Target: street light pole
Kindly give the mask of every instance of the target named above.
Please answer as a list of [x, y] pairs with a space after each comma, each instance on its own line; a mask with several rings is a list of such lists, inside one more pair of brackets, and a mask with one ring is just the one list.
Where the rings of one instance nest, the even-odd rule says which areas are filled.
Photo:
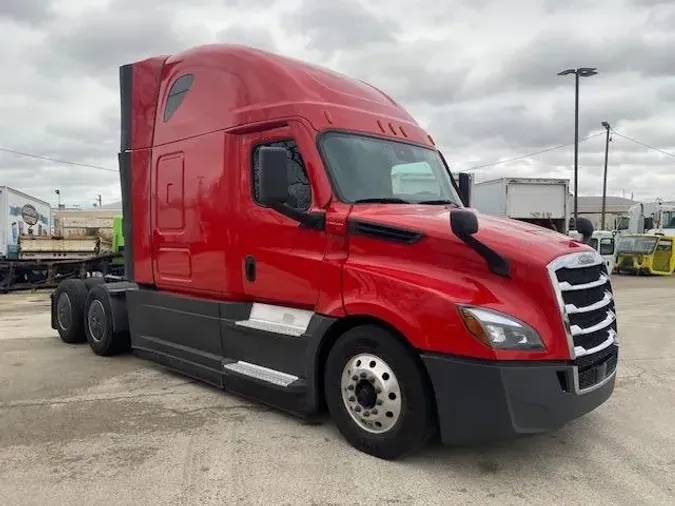
[[578, 216], [578, 151], [579, 111], [579, 85], [580, 77], [589, 77], [597, 74], [597, 68], [577, 68], [575, 69], [567, 69], [558, 73], [559, 76], [574, 74], [575, 76], [575, 122], [574, 145], [574, 212], [573, 210], [575, 229]]
[[604, 161], [603, 184], [602, 202], [601, 217], [601, 230], [605, 230], [606, 204], [606, 193], [607, 181], [608, 159], [608, 153], [610, 138], [610, 133], [611, 127], [608, 122], [603, 121], [601, 124], [606, 130], [605, 155]]

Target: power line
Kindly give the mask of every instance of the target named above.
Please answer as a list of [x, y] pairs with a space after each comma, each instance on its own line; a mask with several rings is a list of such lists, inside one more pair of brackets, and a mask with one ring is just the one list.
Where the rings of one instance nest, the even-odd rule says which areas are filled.
[[28, 153], [10, 149], [0, 147], [0, 151], [22, 156], [58, 163], [90, 168], [112, 172], [118, 172], [118, 170], [105, 167], [75, 162], [51, 158], [31, 153]]
[[[472, 167], [465, 169], [466, 171], [475, 170], [507, 163], [524, 159], [561, 148], [570, 146], [574, 145], [574, 142], [555, 146], [538, 151], [530, 153], [517, 157]], [[591, 135], [583, 139], [579, 140], [580, 143], [605, 134], [604, 131], [596, 134]]]
[[613, 129], [610, 129], [612, 133], [627, 140], [647, 148], [675, 158], [675, 153], [669, 152], [664, 150], [644, 143], [632, 138], [620, 133]]

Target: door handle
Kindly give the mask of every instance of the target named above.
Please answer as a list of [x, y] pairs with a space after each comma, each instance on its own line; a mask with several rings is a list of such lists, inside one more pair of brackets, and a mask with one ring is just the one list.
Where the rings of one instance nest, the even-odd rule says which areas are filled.
[[245, 273], [246, 279], [250, 282], [254, 282], [256, 278], [256, 262], [254, 257], [249, 255], [245, 257]]

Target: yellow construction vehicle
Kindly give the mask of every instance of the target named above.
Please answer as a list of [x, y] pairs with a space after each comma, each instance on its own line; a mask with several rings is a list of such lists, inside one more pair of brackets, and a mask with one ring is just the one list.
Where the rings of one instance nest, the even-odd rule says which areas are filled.
[[671, 275], [675, 270], [675, 258], [673, 251], [675, 244], [675, 237], [658, 234], [624, 234], [617, 243], [616, 253], [615, 272], [619, 274], [624, 273], [631, 273], [637, 275]]

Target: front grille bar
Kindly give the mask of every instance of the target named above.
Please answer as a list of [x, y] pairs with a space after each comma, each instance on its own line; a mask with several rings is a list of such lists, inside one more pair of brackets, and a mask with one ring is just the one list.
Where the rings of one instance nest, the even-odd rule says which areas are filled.
[[617, 333], [613, 329], [609, 329], [607, 333], [608, 335], [607, 339], [600, 344], [592, 348], [588, 349], [581, 346], [574, 346], [575, 354], [577, 358], [593, 354], [599, 352], [615, 343], [616, 343]]
[[611, 311], [607, 311], [606, 316], [604, 320], [594, 325], [587, 327], [583, 328], [577, 325], [571, 325], [570, 329], [572, 336], [585, 335], [593, 333], [603, 329], [610, 326], [616, 320], [615, 314]]
[[559, 286], [562, 291], [569, 291], [586, 290], [604, 285], [609, 281], [609, 277], [604, 274], [601, 274], [599, 279], [594, 281], [582, 284], [577, 284], [573, 285], [568, 282], [558, 282]]
[[613, 299], [612, 295], [609, 291], [605, 291], [604, 295], [602, 300], [592, 304], [585, 306], [579, 307], [573, 304], [565, 304], [565, 309], [568, 315], [573, 314], [577, 314], [591, 312], [596, 310], [601, 309], [607, 306], [611, 303]]

